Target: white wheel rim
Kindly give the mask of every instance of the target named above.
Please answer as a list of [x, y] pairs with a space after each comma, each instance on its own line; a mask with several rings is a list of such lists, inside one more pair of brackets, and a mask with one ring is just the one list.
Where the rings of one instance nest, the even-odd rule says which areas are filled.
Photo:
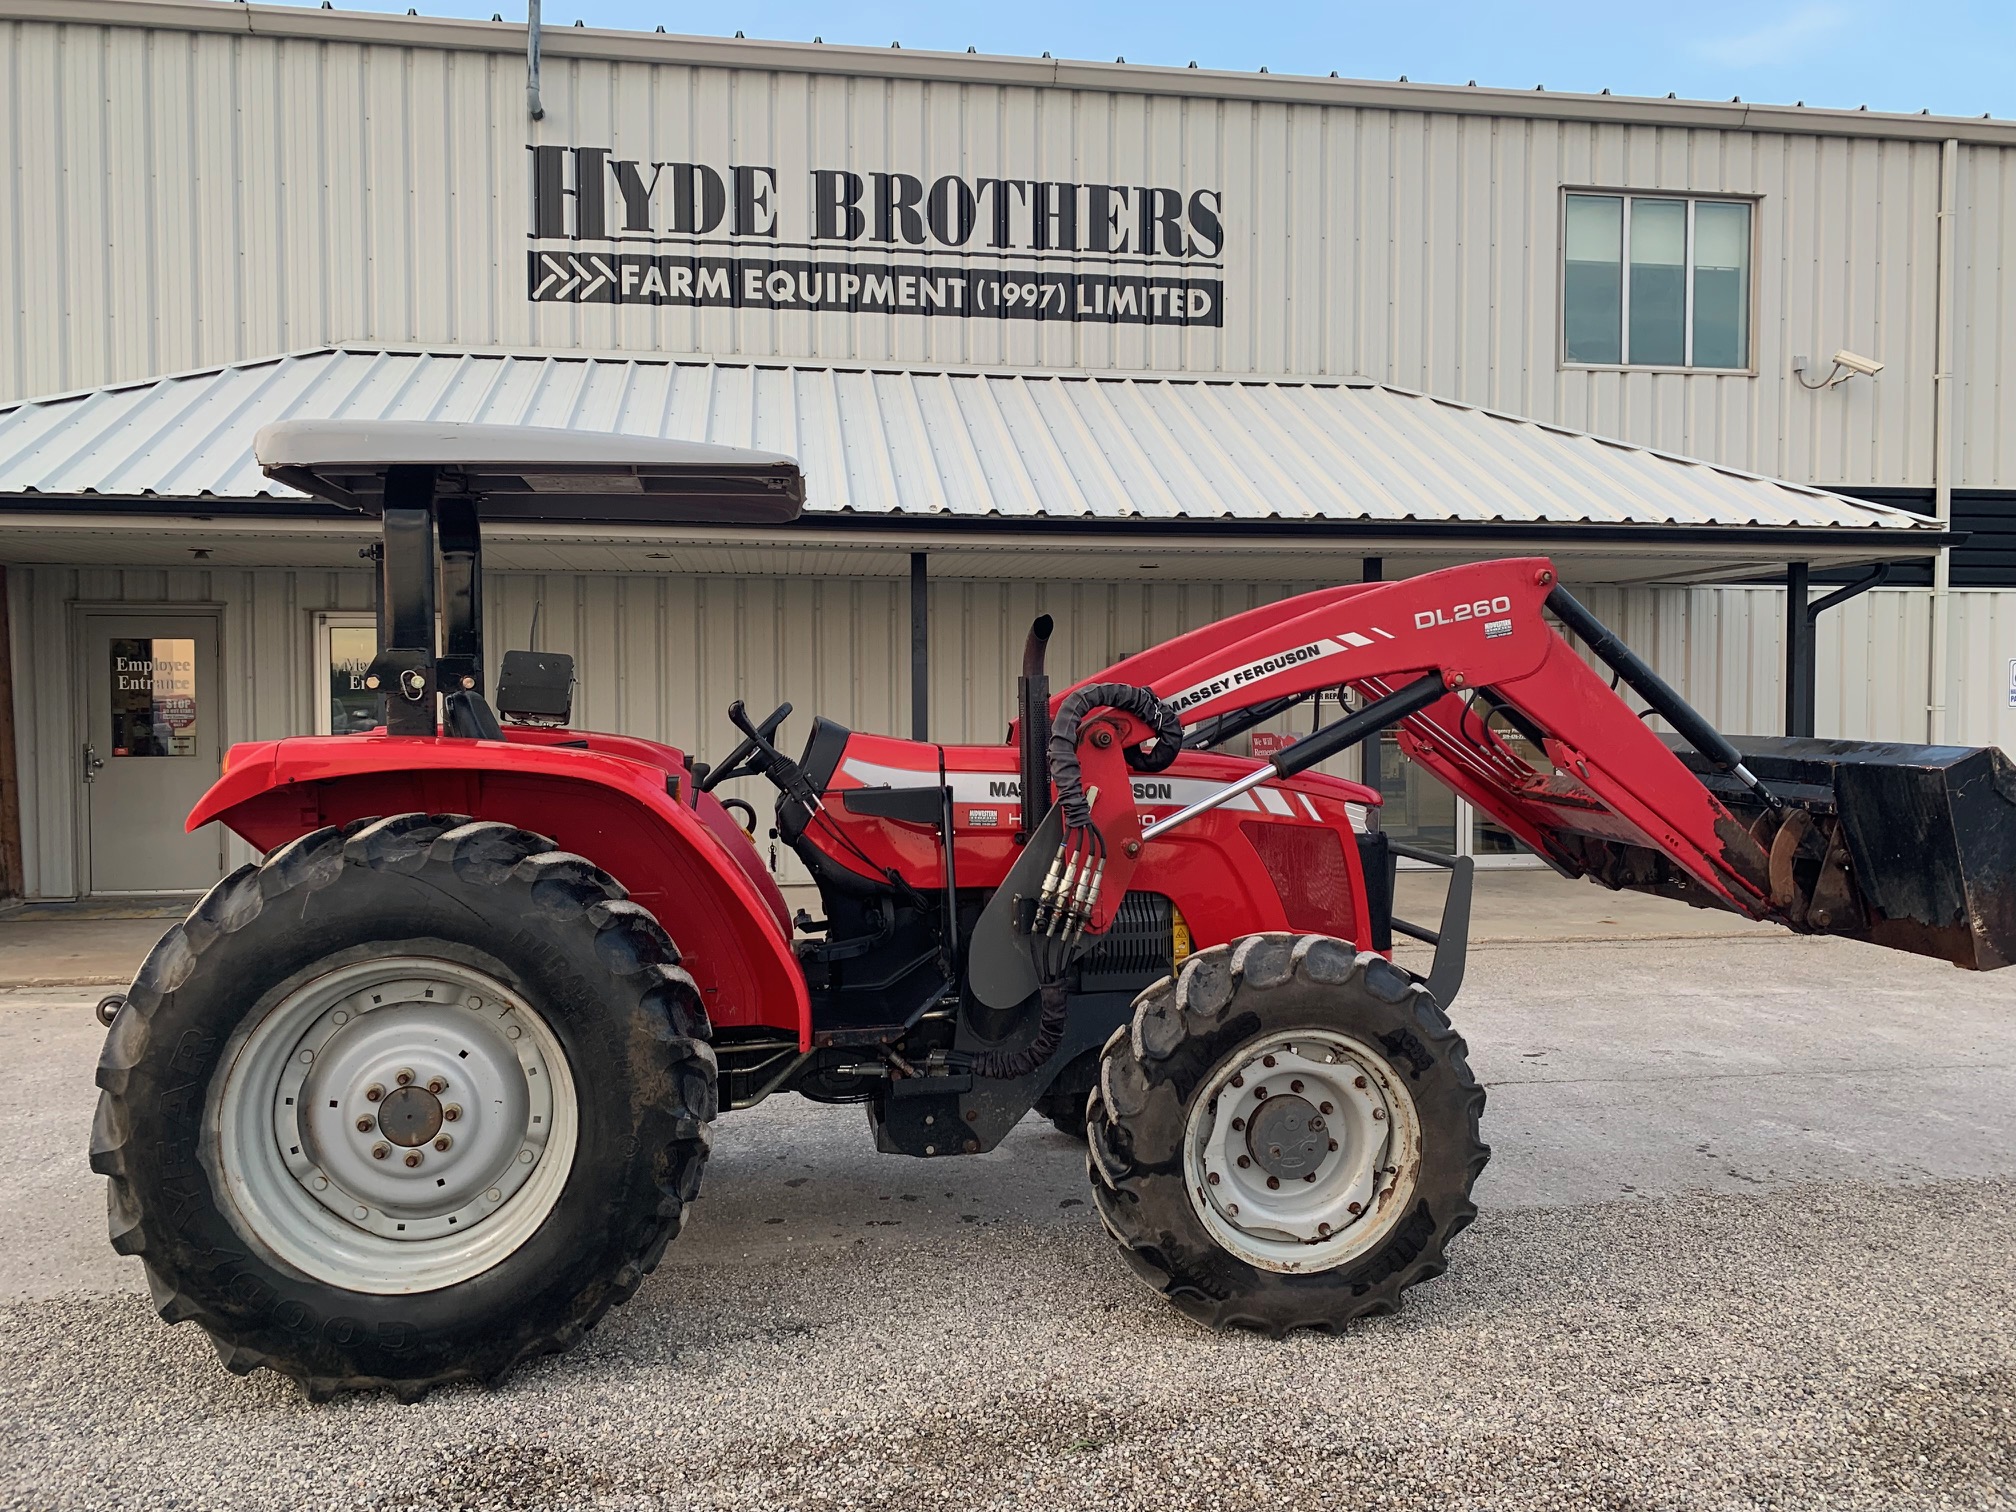
[[349, 1291], [388, 1295], [435, 1291], [487, 1272], [525, 1244], [553, 1211], [570, 1172], [578, 1135], [578, 1101], [565, 1053], [544, 1018], [519, 996], [482, 970], [448, 960], [398, 957], [356, 962], [302, 982], [235, 1036], [210, 1090], [207, 1159], [238, 1232], [290, 1267]]
[[1308, 1029], [1270, 1034], [1245, 1045], [1224, 1061], [1195, 1097], [1185, 1130], [1185, 1175], [1193, 1208], [1219, 1246], [1258, 1268], [1304, 1274], [1336, 1268], [1370, 1251], [1404, 1218], [1419, 1174], [1421, 1124], [1411, 1095], [1379, 1051], [1348, 1034]]

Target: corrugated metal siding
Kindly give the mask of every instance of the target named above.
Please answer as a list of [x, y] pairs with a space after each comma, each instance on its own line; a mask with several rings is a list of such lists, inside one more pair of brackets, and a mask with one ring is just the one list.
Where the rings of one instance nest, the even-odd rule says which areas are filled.
[[[25, 397], [358, 339], [937, 365], [1357, 375], [1776, 476], [1855, 486], [1929, 483], [1938, 144], [657, 64], [552, 57], [545, 73], [546, 122], [525, 120], [521, 63], [507, 55], [333, 41], [18, 22], [0, 25], [0, 160], [9, 179], [11, 233], [0, 237], [0, 399]], [[643, 159], [775, 164], [781, 185], [802, 185], [811, 166], [1216, 187], [1225, 190], [1229, 322], [1221, 329], [541, 303], [524, 297], [529, 142], [610, 146]], [[1761, 377], [1562, 371], [1557, 361], [1558, 226], [1563, 185], [1760, 196], [1755, 351]], [[1969, 439], [1961, 484], [2007, 486], [2007, 396], [2016, 354], [2009, 298], [2016, 152], [1969, 144], [1963, 155], [1960, 379]], [[1789, 378], [1790, 358], [1845, 346], [1882, 357], [1883, 377], [1812, 395]]]
[[[907, 584], [877, 579], [681, 578], [603, 574], [502, 574], [488, 582], [486, 635], [492, 648], [528, 645], [536, 605], [541, 646], [578, 657], [577, 722], [661, 739], [717, 760], [734, 741], [724, 710], [738, 696], [759, 713], [788, 698], [796, 707], [786, 744], [796, 746], [818, 713], [860, 730], [907, 733], [909, 719]], [[71, 687], [71, 606], [77, 602], [222, 604], [227, 738], [269, 738], [313, 729], [313, 613], [369, 608], [370, 583], [363, 573], [145, 571], [8, 568], [17, 665], [46, 675], [15, 678], [24, 847], [30, 896], [68, 896], [74, 889], [76, 750]], [[947, 742], [999, 741], [1010, 716], [1023, 636], [1031, 619], [1047, 611], [1059, 621], [1050, 664], [1058, 686], [1193, 627], [1290, 594], [1285, 585], [1048, 583], [944, 580], [932, 584], [932, 737]], [[1783, 590], [1589, 587], [1577, 593], [1722, 728], [1737, 734], [1781, 730]], [[1818, 727], [1822, 734], [1916, 742], [1924, 739], [1929, 595], [1881, 589], [1824, 616], [1820, 640]], [[1954, 665], [1948, 697], [1953, 741], [2016, 748], [2016, 711], [2008, 707], [2009, 665], [2016, 660], [2016, 592], [1979, 590], [1952, 594]], [[769, 808], [761, 783], [743, 794]], [[803, 881], [787, 854], [786, 880]]]
[[[28, 896], [70, 897], [77, 889], [76, 854], [78, 765], [83, 736], [76, 722], [73, 616], [76, 605], [222, 606], [219, 662], [226, 743], [313, 730], [313, 615], [325, 610], [368, 610], [373, 602], [370, 578], [362, 573], [174, 570], [119, 570], [11, 566], [8, 570], [15, 664], [15, 711], [25, 878]], [[233, 841], [229, 864], [251, 859], [248, 848]]]
[[[1785, 590], [1779, 588], [1590, 586], [1576, 594], [1719, 728], [1731, 734], [1778, 734], [1784, 729]], [[1816, 636], [1816, 731], [1826, 736], [1921, 743], [1927, 738], [1930, 596], [1922, 591], [1877, 589], [1823, 614]], [[1995, 743], [1996, 729], [1977, 719], [1954, 722], [1952, 739], [1964, 743]], [[1956, 608], [1955, 645], [1967, 623]], [[1635, 708], [1643, 703], [1625, 690]]]
[[798, 457], [808, 480], [807, 512], [1052, 518], [1321, 519], [1418, 522], [1871, 527], [1902, 532], [1934, 528], [1920, 515], [1718, 469], [1384, 387], [1359, 384], [896, 372], [820, 367], [335, 350], [0, 409], [0, 494], [202, 497], [301, 497], [264, 479], [252, 457], [255, 433], [279, 418], [450, 420], [636, 433], [759, 447]]

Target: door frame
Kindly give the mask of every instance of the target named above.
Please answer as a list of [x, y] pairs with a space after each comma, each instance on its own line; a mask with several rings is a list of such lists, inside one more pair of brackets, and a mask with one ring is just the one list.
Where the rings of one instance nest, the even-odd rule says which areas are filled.
[[[166, 615], [210, 619], [215, 656], [217, 727], [221, 754], [230, 744], [224, 625], [226, 605], [208, 601], [186, 602], [155, 600], [121, 601], [75, 600], [68, 603], [69, 661], [71, 668], [71, 738], [65, 759], [72, 764], [71, 784], [73, 864], [78, 899], [153, 896], [158, 894], [134, 892], [104, 892], [95, 888], [91, 864], [89, 796], [82, 775], [82, 747], [88, 743], [92, 670], [86, 663], [87, 644], [86, 621], [93, 615], [128, 616]], [[227, 853], [224, 833], [220, 828], [218, 842], [219, 876], [223, 874]], [[202, 890], [170, 891], [159, 896], [200, 896]]]

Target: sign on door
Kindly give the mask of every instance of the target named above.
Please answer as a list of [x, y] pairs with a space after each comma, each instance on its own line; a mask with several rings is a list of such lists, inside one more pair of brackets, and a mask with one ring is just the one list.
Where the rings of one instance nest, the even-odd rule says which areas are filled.
[[171, 637], [113, 638], [110, 643], [111, 671], [111, 758], [195, 756], [196, 694], [196, 648], [194, 639]]

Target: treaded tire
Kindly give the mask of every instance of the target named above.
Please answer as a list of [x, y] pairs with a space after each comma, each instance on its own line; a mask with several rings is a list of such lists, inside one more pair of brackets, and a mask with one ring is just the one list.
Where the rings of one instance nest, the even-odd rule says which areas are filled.
[[[1088, 1165], [1096, 1208], [1134, 1271], [1187, 1315], [1213, 1328], [1249, 1327], [1278, 1337], [1297, 1327], [1336, 1332], [1356, 1318], [1397, 1310], [1403, 1290], [1445, 1270], [1444, 1247], [1476, 1217], [1470, 1189], [1490, 1156], [1477, 1131], [1485, 1096], [1468, 1069], [1463, 1042], [1425, 988], [1387, 960], [1326, 937], [1263, 933], [1200, 952], [1137, 998], [1132, 1024], [1116, 1032], [1103, 1049], [1100, 1083], [1089, 1101]], [[1184, 1144], [1193, 1099], [1239, 1048], [1265, 1035], [1313, 1028], [1347, 1033], [1379, 1048], [1414, 1100], [1421, 1133], [1420, 1165], [1406, 1212], [1373, 1247], [1330, 1270], [1291, 1274], [1256, 1266], [1218, 1244], [1198, 1214], [1185, 1187]]]
[[[292, 1378], [317, 1400], [344, 1390], [389, 1388], [408, 1401], [450, 1381], [497, 1381], [524, 1359], [569, 1348], [655, 1266], [700, 1183], [716, 1106], [716, 1066], [698, 993], [666, 931], [595, 865], [511, 825], [413, 814], [317, 830], [228, 875], [149, 954], [110, 1030], [100, 1062], [90, 1164], [108, 1179], [109, 1230], [115, 1250], [143, 1258], [157, 1312], [168, 1322], [197, 1321], [234, 1373], [265, 1367]], [[487, 1270], [459, 1283], [402, 1295], [352, 1291], [302, 1274], [241, 1229], [228, 1199], [220, 1201], [206, 1154], [207, 1096], [233, 1039], [304, 978], [368, 955], [419, 955], [479, 967], [535, 1006], [563, 1050], [577, 1090], [577, 1133], [571, 1168], [545, 1221]]]
[[1089, 1096], [1098, 1083], [1101, 1052], [1095, 1048], [1075, 1058], [1060, 1071], [1035, 1105], [1035, 1111], [1048, 1120], [1060, 1133], [1082, 1142], [1087, 1138], [1087, 1108]]

